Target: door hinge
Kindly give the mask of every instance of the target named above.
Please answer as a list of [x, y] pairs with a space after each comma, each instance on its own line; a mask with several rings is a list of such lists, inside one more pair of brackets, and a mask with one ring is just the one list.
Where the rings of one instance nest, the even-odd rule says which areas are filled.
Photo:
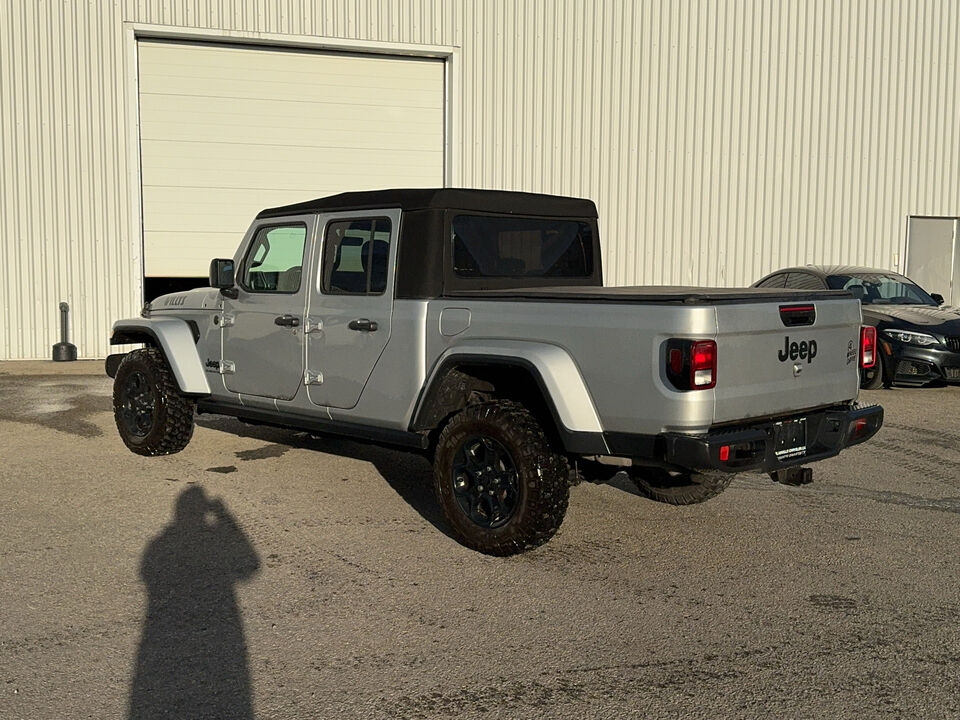
[[221, 375], [230, 374], [235, 374], [236, 370], [236, 366], [234, 361], [224, 360], [219, 362], [219, 372]]
[[319, 385], [323, 383], [323, 374], [320, 372], [315, 372], [308, 370], [304, 372], [304, 385]]
[[323, 323], [322, 319], [315, 319], [309, 316], [304, 319], [303, 326], [303, 330], [305, 334], [321, 331], [323, 327]]
[[213, 322], [221, 328], [233, 326], [235, 322], [235, 317], [233, 314], [225, 313], [214, 315]]

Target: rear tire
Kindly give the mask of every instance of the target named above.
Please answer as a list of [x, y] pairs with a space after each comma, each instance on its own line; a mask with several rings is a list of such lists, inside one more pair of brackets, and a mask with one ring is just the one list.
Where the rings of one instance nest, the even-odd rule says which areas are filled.
[[439, 434], [434, 461], [434, 483], [438, 500], [456, 539], [465, 546], [486, 554], [504, 556], [526, 551], [545, 543], [556, 533], [564, 518], [569, 498], [569, 470], [565, 457], [553, 451], [541, 426], [521, 404], [507, 401], [495, 401], [467, 407], [452, 418]]
[[735, 473], [715, 472], [697, 472], [689, 471], [674, 473], [658, 468], [633, 467], [628, 472], [632, 481], [642, 495], [656, 501], [676, 505], [687, 505], [701, 503], [714, 497], [726, 489], [734, 479]]
[[147, 348], [128, 353], [119, 365], [114, 383], [113, 401], [115, 420], [121, 439], [132, 452], [145, 456], [156, 456], [177, 453], [186, 447], [192, 436], [194, 425], [194, 402], [182, 396], [162, 352], [155, 348]]

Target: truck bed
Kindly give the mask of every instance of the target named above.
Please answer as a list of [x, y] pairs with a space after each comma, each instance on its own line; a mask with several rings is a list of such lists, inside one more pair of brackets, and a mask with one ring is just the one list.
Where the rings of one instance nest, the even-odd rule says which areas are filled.
[[781, 288], [709, 288], [674, 286], [627, 286], [621, 287], [566, 286], [562, 287], [538, 287], [503, 289], [448, 291], [444, 296], [452, 298], [473, 298], [487, 300], [518, 300], [589, 303], [627, 303], [705, 305], [751, 303], [767, 301], [796, 302], [819, 300], [830, 300], [853, 297], [850, 292], [843, 290], [796, 290]]

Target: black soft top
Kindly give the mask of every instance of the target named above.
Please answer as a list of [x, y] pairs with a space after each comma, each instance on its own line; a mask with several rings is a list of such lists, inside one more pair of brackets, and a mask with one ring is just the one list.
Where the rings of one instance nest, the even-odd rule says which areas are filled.
[[592, 200], [536, 193], [458, 188], [430, 188], [426, 189], [391, 189], [368, 191], [347, 192], [290, 205], [266, 209], [258, 214], [257, 218], [266, 218], [318, 212], [333, 212], [359, 210], [399, 208], [404, 211], [432, 209], [449, 209], [508, 214], [580, 218], [597, 218], [597, 208]]

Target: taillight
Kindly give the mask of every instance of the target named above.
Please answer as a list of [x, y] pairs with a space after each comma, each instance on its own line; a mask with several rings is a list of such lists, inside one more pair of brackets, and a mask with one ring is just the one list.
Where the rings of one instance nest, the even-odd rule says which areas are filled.
[[667, 342], [666, 353], [666, 375], [671, 384], [679, 390], [701, 390], [715, 387], [717, 376], [717, 346], [714, 340], [698, 340], [672, 339]]
[[875, 327], [869, 326], [861, 326], [860, 356], [860, 366], [865, 369], [873, 368], [876, 363], [877, 333]]
[[691, 353], [691, 385], [693, 389], [707, 389], [712, 388], [716, 385], [717, 355], [717, 347], [715, 342], [711, 340], [693, 342]]

